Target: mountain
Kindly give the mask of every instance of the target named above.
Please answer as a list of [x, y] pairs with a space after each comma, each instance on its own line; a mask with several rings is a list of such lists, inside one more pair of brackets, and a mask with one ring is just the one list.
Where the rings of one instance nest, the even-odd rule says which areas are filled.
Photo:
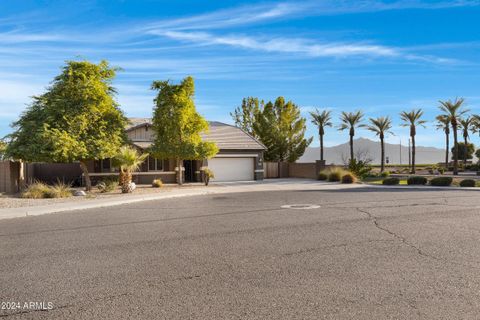
[[[354, 139], [354, 148], [355, 156], [360, 159], [368, 158], [372, 159], [372, 164], [380, 164], [380, 142], [364, 138]], [[416, 146], [416, 164], [425, 164], [445, 162], [445, 150], [439, 148]], [[349, 142], [335, 146], [324, 148], [324, 157], [327, 164], [344, 164], [344, 159], [349, 159]], [[390, 164], [408, 164], [408, 146], [402, 145], [400, 152], [400, 144], [393, 144], [385, 143], [385, 156], [388, 157]], [[301, 158], [296, 162], [314, 162], [320, 158], [320, 147], [309, 147]]]

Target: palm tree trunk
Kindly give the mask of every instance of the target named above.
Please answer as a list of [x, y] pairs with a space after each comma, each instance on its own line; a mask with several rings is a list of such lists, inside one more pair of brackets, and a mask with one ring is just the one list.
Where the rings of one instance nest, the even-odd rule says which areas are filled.
[[80, 161], [80, 166], [84, 175], [85, 181], [85, 190], [87, 191], [91, 191], [92, 187], [90, 178], [87, 166], [85, 161], [83, 160]]
[[453, 175], [458, 175], [458, 143], [457, 128], [456, 126], [452, 126], [454, 139], [454, 152], [455, 150], [454, 158], [453, 171]]
[[350, 136], [350, 163], [353, 162], [354, 158], [353, 143], [353, 137], [355, 136], [351, 135]]
[[320, 135], [320, 159], [323, 163], [324, 157], [323, 142], [323, 135]]
[[177, 159], [176, 163], [177, 161], [178, 175], [177, 173], [178, 183], [179, 185], [183, 185], [183, 178], [182, 173], [183, 175], [182, 169], [183, 165], [182, 167], [182, 160], [178, 159]]
[[449, 134], [446, 133], [446, 147], [445, 162], [445, 166], [446, 170], [448, 170], [449, 158]]
[[467, 152], [468, 148], [467, 147], [468, 139], [465, 135], [464, 138], [464, 145], [465, 143], [464, 150], [464, 155], [463, 164], [463, 168], [464, 172], [466, 170], [467, 156]]
[[414, 174], [416, 173], [415, 162], [415, 155], [416, 151], [415, 142], [415, 136], [413, 135], [411, 136], [412, 142], [412, 174]]
[[384, 143], [384, 139], [382, 138], [380, 138], [381, 148], [381, 172], [384, 172], [385, 166], [385, 156]]

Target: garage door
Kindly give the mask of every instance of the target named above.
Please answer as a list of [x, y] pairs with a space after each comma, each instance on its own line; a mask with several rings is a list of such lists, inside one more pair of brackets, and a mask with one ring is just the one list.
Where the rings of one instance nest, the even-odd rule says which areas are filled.
[[254, 158], [213, 158], [208, 161], [208, 167], [213, 171], [215, 178], [213, 181], [243, 181], [254, 180]]

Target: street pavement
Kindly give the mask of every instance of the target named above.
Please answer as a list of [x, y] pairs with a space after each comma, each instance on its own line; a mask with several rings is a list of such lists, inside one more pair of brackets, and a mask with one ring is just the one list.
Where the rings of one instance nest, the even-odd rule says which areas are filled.
[[[366, 188], [272, 191], [217, 194], [139, 202], [111, 207], [4, 220], [0, 220], [0, 299], [2, 307], [0, 318], [11, 319], [478, 319], [480, 315], [480, 198], [476, 190], [408, 189]], [[312, 209], [287, 209], [284, 205], [315, 204]]]

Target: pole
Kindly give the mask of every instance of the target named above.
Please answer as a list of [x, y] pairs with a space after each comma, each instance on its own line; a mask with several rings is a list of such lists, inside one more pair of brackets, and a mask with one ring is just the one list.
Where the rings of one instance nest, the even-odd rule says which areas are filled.
[[401, 140], [400, 138], [400, 142], [399, 147], [400, 147], [399, 151], [401, 152], [399, 152], [400, 156], [399, 163], [401, 166], [402, 162], [402, 145]]

